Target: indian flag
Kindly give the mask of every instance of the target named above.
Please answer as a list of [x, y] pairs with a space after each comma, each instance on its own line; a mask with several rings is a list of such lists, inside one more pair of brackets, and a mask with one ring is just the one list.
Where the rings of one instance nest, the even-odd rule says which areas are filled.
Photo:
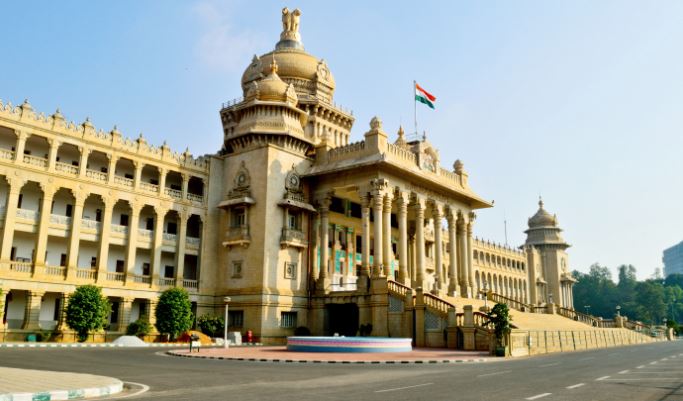
[[435, 110], [434, 104], [437, 98], [431, 94], [424, 89], [418, 84], [415, 81], [415, 100], [425, 104], [431, 108]]

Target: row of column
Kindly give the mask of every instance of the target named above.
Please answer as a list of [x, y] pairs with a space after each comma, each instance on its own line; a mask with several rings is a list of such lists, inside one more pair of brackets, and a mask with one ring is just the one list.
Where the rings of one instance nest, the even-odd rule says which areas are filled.
[[562, 302], [561, 306], [568, 308], [573, 309], [573, 292], [571, 286], [572, 284], [564, 282], [560, 282], [560, 286], [562, 293], [562, 298], [561, 302]]
[[[57, 155], [61, 142], [50, 138], [45, 138], [50, 146], [48, 156], [47, 165], [47, 169], [50, 173], [55, 171], [56, 161]], [[14, 160], [15, 164], [23, 164], [25, 145], [29, 135], [23, 131], [19, 131], [17, 137], [16, 150]], [[87, 162], [92, 150], [79, 145], [79, 169], [78, 176], [83, 180], [86, 176]], [[108, 170], [107, 183], [111, 185], [114, 181], [117, 159], [111, 154], [102, 152], [108, 160]], [[145, 164], [137, 160], [130, 159], [135, 168], [133, 186], [136, 191], [140, 186], [142, 170]], [[159, 178], [158, 192], [160, 196], [165, 196], [166, 180], [169, 170], [158, 166]], [[180, 173], [182, 180], [182, 200], [188, 199], [188, 188], [190, 175], [185, 173]], [[203, 195], [207, 192], [204, 189]]]
[[[472, 233], [474, 214], [470, 213], [467, 218], [460, 212], [451, 207], [446, 207], [433, 200], [428, 200], [417, 194], [398, 190], [389, 190], [386, 180], [375, 180], [372, 191], [360, 191], [361, 207], [362, 246], [361, 277], [385, 277], [394, 258], [391, 240], [391, 225], [392, 203], [396, 200], [398, 227], [398, 281], [405, 285], [420, 287], [425, 286], [425, 212], [429, 203], [434, 223], [434, 242], [435, 281], [440, 289], [446, 289], [450, 295], [473, 296], [472, 292], [475, 287], [472, 257]], [[320, 267], [315, 269], [324, 286], [330, 273], [329, 236], [329, 208], [331, 203], [332, 193], [328, 193], [319, 202], [320, 256]], [[445, 216], [448, 223], [448, 236], [449, 262], [446, 270], [442, 249], [444, 241], [441, 230], [441, 222]], [[411, 207], [415, 220], [415, 235], [408, 237], [408, 213]], [[371, 236], [374, 240], [374, 253], [372, 267], [370, 263], [370, 244]], [[370, 210], [374, 217], [374, 222], [371, 226]], [[409, 259], [409, 250], [413, 250], [412, 255]]]
[[[34, 266], [34, 275], [40, 274], [39, 268], [44, 268], [51, 212], [49, 213], [53, 199], [58, 187], [40, 183], [43, 194], [40, 208]], [[26, 181], [16, 178], [7, 177], [9, 189], [4, 226], [0, 251], [0, 260], [5, 263], [10, 262], [11, 249], [13, 244], [14, 230], [19, 193]], [[80, 231], [85, 200], [89, 194], [72, 190], [75, 199], [71, 221], [70, 234], [67, 255], [67, 280], [74, 278], [78, 267], [78, 259], [80, 240]], [[102, 197], [104, 204], [97, 261], [97, 281], [101, 282], [106, 279], [108, 267], [108, 259], [110, 230], [115, 200]], [[128, 240], [126, 246], [126, 272], [128, 277], [134, 270], [137, 247], [137, 239], [140, 213], [145, 204], [130, 203], [131, 211], [128, 228]], [[164, 218], [169, 209], [158, 206], [154, 206], [156, 216], [154, 229], [151, 270], [152, 281], [151, 285], [155, 285], [160, 271]], [[176, 251], [176, 284], [182, 283], [188, 217], [186, 212], [180, 212], [179, 230], [177, 238]]]

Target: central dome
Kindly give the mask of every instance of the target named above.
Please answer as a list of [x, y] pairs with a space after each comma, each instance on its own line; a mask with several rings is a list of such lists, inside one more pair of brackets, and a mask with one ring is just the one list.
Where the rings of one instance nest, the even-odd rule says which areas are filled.
[[528, 219], [528, 225], [530, 228], [543, 227], [553, 227], [557, 226], [557, 218], [546, 211], [543, 207], [543, 201], [539, 199], [539, 209], [535, 215]]

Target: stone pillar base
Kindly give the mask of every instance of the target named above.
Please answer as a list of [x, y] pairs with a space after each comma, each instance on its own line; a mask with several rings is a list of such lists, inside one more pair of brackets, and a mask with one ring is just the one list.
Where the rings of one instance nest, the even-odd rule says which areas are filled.
[[464, 350], [471, 351], [476, 350], [475, 328], [462, 327], [461, 329], [463, 334], [463, 346]]

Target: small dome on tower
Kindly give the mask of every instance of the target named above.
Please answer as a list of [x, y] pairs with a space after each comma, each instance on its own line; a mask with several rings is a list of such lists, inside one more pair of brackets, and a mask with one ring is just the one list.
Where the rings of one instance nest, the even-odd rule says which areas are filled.
[[553, 227], [557, 226], [557, 220], [556, 216], [552, 215], [545, 210], [543, 206], [544, 206], [542, 199], [539, 199], [539, 209], [535, 215], [528, 219], [528, 225], [530, 228], [541, 227], [545, 227], [549, 226]]
[[278, 65], [275, 59], [273, 58], [268, 76], [256, 82], [258, 90], [256, 94], [256, 99], [263, 101], [290, 101], [297, 102], [297, 96], [294, 90], [286, 82], [282, 81], [277, 73], [278, 69]]

